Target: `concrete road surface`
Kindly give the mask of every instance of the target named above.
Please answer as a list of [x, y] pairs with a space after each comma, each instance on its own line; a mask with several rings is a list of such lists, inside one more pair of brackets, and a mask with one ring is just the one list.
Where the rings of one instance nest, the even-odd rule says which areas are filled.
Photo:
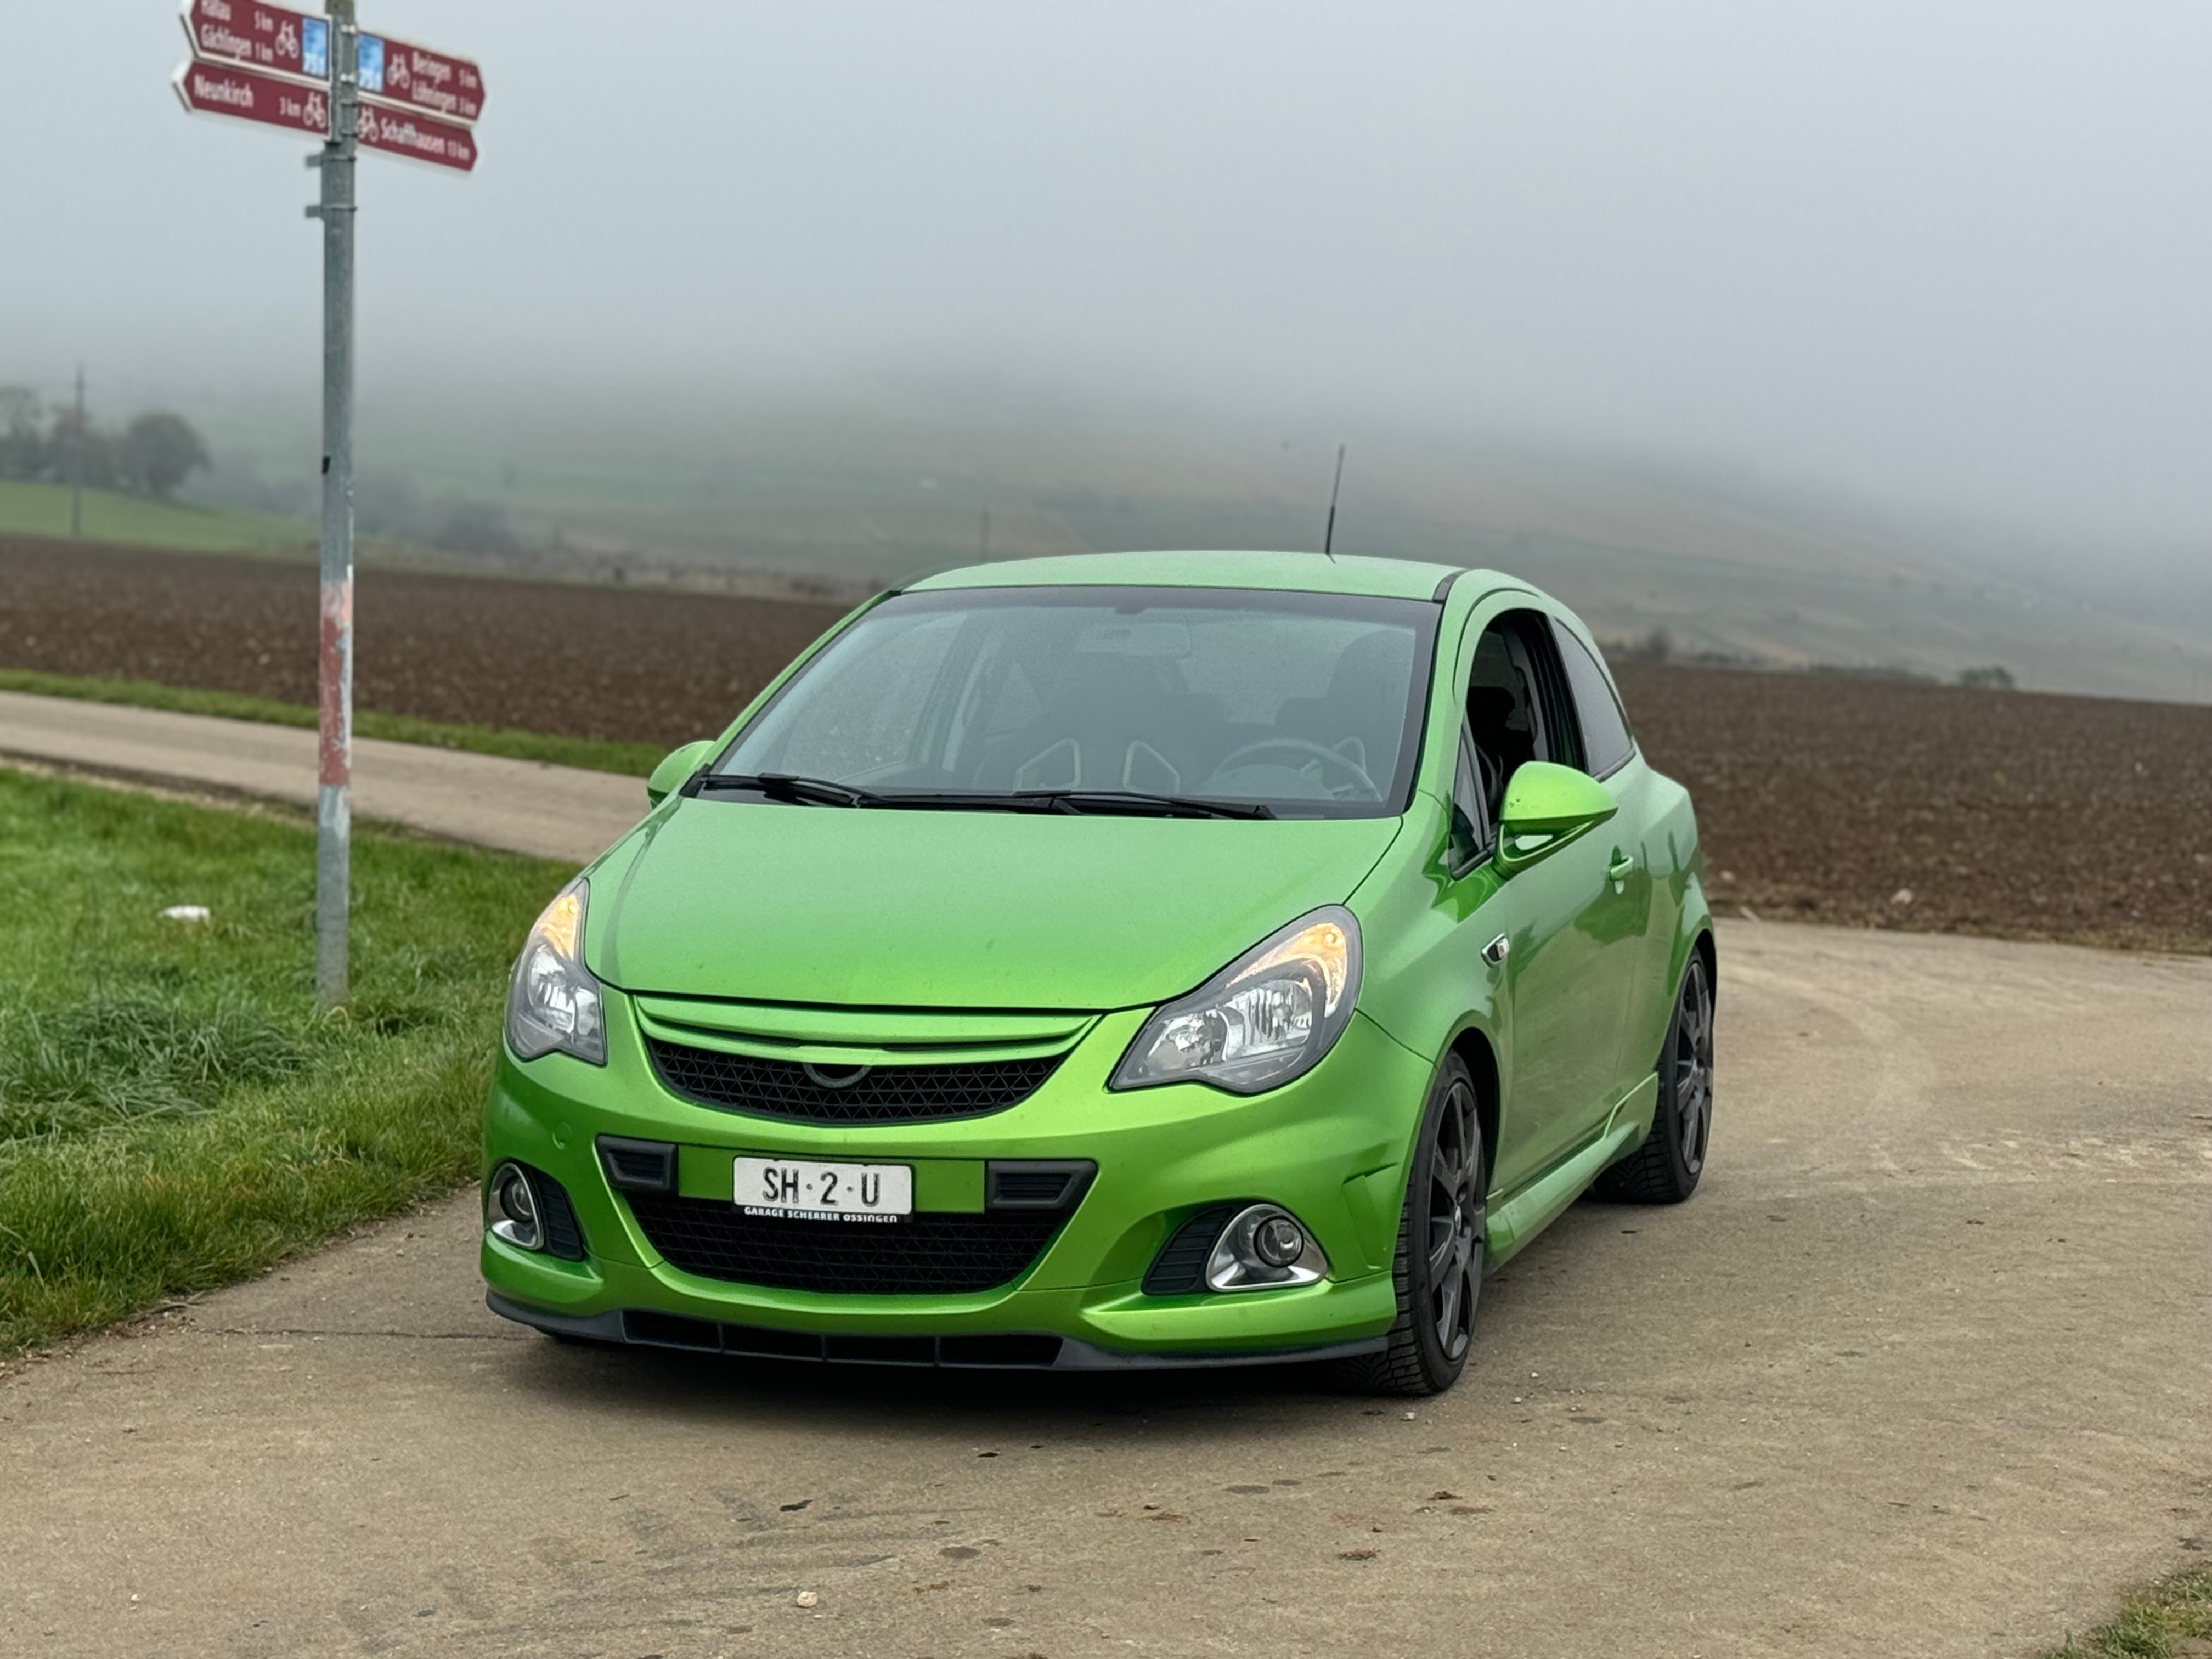
[[[354, 816], [394, 823], [444, 837], [580, 864], [597, 854], [643, 815], [642, 781], [603, 773], [371, 738], [355, 739]], [[311, 730], [0, 691], [0, 754], [202, 791], [240, 794], [314, 808], [317, 796], [317, 735]]]
[[2030, 1655], [2106, 1615], [2124, 1582], [2209, 1558], [2212, 1502], [2212, 963], [1948, 939], [1729, 924], [1721, 935], [1721, 1091], [1707, 1183], [1684, 1207], [1578, 1206], [1489, 1286], [1475, 1365], [1450, 1395], [1413, 1404], [1346, 1397], [1300, 1372], [1146, 1380], [838, 1370], [558, 1346], [486, 1315], [475, 1279], [472, 1200], [453, 1201], [0, 1382], [0, 1653], [91, 1655], [1085, 1655], [1640, 1656]]

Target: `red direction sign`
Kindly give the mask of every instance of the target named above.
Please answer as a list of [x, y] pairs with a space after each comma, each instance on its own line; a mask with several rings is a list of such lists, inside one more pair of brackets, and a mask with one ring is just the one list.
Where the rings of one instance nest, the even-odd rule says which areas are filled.
[[478, 118], [485, 95], [481, 70], [475, 62], [394, 40], [363, 33], [359, 39], [359, 87], [362, 96], [428, 112], [448, 121], [472, 124]]
[[224, 64], [192, 61], [179, 66], [172, 82], [187, 110], [289, 129], [319, 140], [327, 137], [330, 103], [325, 89]]
[[362, 101], [356, 106], [358, 138], [362, 146], [466, 173], [472, 171], [478, 155], [473, 135], [466, 127], [411, 112], [397, 110]]
[[196, 57], [287, 75], [327, 81], [330, 73], [328, 19], [254, 0], [180, 0], [181, 20]]

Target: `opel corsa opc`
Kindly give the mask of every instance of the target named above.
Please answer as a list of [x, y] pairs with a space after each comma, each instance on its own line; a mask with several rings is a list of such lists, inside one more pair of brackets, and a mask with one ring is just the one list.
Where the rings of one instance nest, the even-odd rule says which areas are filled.
[[1066, 1370], [1332, 1359], [1359, 1386], [1413, 1395], [1448, 1388], [1465, 1365], [1482, 1280], [1589, 1187], [1625, 1201], [1679, 1202], [1698, 1183], [1711, 1123], [1715, 959], [1689, 797], [1642, 758], [1592, 636], [1553, 599], [1498, 572], [1311, 554], [1079, 555], [936, 574], [865, 605], [800, 656], [718, 738], [679, 748], [652, 775], [647, 816], [552, 901], [521, 951], [487, 1111], [483, 1270], [495, 1311], [558, 1336], [803, 1359]]

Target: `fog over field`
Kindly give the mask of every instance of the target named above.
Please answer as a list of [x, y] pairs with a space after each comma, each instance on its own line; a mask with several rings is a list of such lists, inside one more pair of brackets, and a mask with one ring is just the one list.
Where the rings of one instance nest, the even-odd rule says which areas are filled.
[[[366, 24], [476, 55], [487, 72], [482, 166], [465, 181], [378, 158], [362, 166], [363, 485], [495, 507], [522, 548], [805, 568], [859, 583], [932, 558], [1090, 545], [1312, 540], [1335, 441], [1348, 441], [1346, 547], [1512, 562], [1626, 634], [1662, 625], [1688, 646], [1787, 659], [2014, 664], [2038, 684], [2212, 696], [2212, 12], [2200, 4], [1566, 0], [1548, 6], [1166, 3], [581, 5], [572, 0], [362, 0]], [[295, 140], [184, 115], [163, 82], [185, 46], [167, 0], [9, 9], [0, 45], [17, 70], [0, 108], [0, 376], [58, 398], [82, 357], [100, 409], [176, 406], [210, 434], [218, 493], [295, 506], [313, 483], [319, 248]]]

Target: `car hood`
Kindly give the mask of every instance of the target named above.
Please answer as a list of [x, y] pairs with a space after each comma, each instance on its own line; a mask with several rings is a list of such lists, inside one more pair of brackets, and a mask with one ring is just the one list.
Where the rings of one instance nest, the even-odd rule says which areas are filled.
[[682, 799], [639, 827], [592, 870], [586, 959], [607, 983], [632, 992], [780, 1002], [872, 1006], [1102, 1011], [1158, 1002], [1193, 988], [1249, 946], [1312, 907], [1346, 900], [1381, 858], [1400, 828], [1400, 819], [1257, 821], [837, 808]]

